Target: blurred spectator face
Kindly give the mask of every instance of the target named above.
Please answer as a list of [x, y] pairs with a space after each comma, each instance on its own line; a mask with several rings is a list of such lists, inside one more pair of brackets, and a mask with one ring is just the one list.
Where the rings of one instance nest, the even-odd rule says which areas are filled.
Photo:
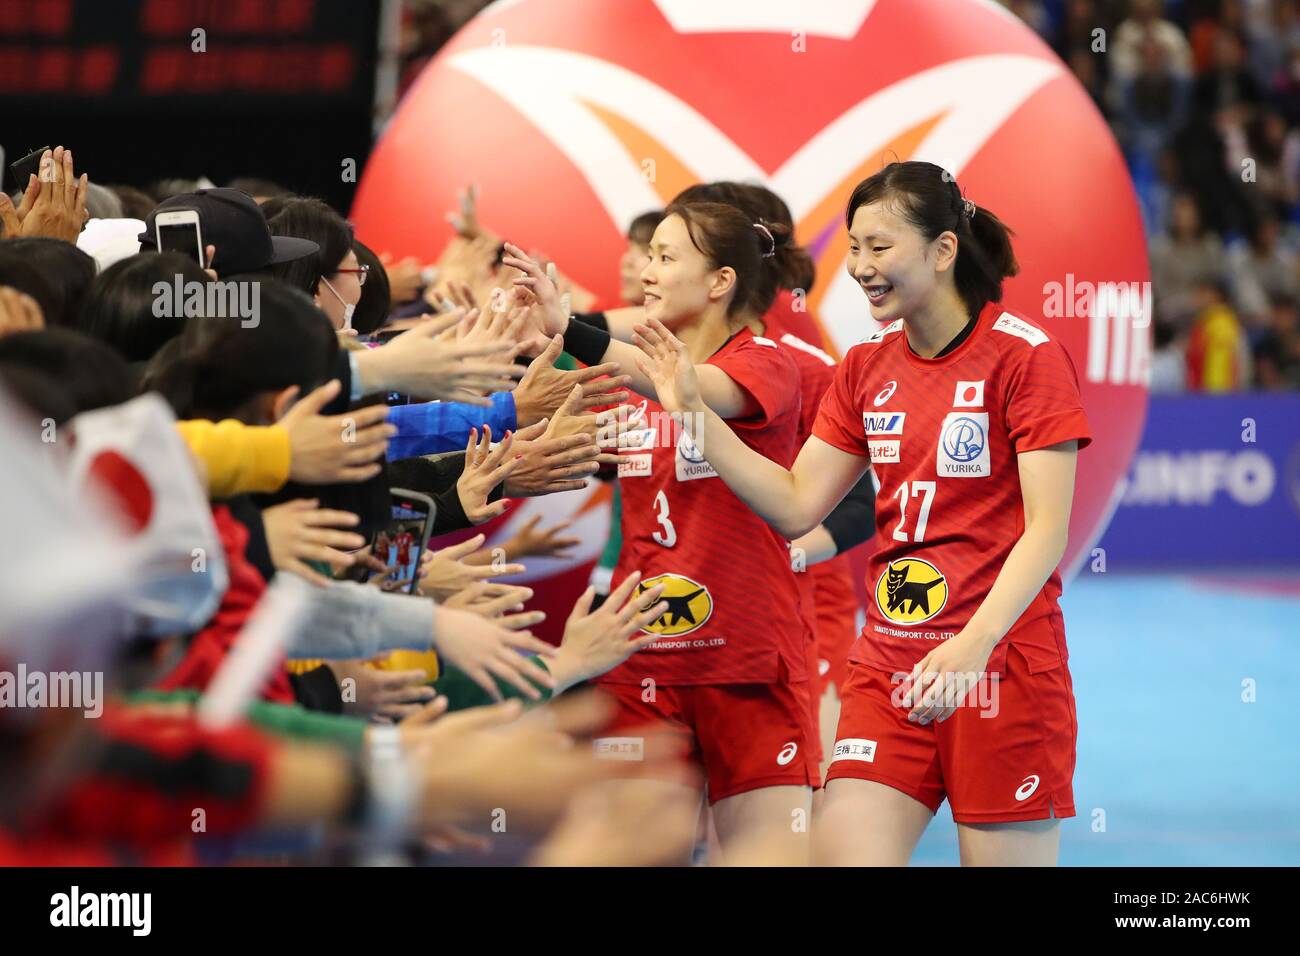
[[1215, 38], [1213, 48], [1213, 58], [1216, 68], [1223, 70], [1234, 70], [1239, 67], [1241, 59], [1240, 45], [1234, 33], [1226, 27], [1219, 30]]
[[1296, 334], [1300, 329], [1300, 312], [1294, 302], [1288, 300], [1273, 302], [1270, 311], [1270, 319], [1273, 330], [1280, 336], [1285, 337]]
[[1162, 10], [1162, 0], [1133, 0], [1131, 11], [1131, 18], [1140, 23], [1149, 23], [1161, 18]]
[[[355, 307], [361, 296], [361, 287], [359, 275], [354, 271], [339, 271], [324, 278], [315, 298], [318, 306], [326, 313], [336, 330], [344, 327], [347, 314], [353, 311], [348, 306]], [[340, 270], [359, 270], [359, 263], [354, 252], [350, 250], [339, 265]]]
[[644, 294], [640, 279], [641, 273], [650, 262], [650, 252], [648, 244], [629, 238], [626, 248], [620, 260], [620, 298], [630, 306], [644, 303]]
[[1256, 227], [1253, 237], [1253, 243], [1257, 251], [1261, 254], [1268, 254], [1276, 247], [1278, 236], [1278, 222], [1270, 218], [1262, 220]]
[[1224, 301], [1223, 297], [1219, 288], [1214, 282], [1197, 282], [1193, 295], [1195, 311], [1200, 312], [1220, 304]]
[[1164, 149], [1159, 156], [1157, 169], [1160, 179], [1165, 183], [1175, 183], [1179, 180], [1180, 170], [1177, 155], [1173, 149]]
[[1142, 42], [1141, 51], [1142, 72], [1151, 75], [1158, 75], [1164, 73], [1167, 61], [1164, 48], [1155, 40], [1154, 36], [1148, 33]]
[[1287, 136], [1287, 126], [1284, 118], [1276, 112], [1268, 111], [1262, 118], [1263, 135], [1268, 143], [1275, 146], [1281, 146]]
[[1194, 200], [1189, 195], [1181, 194], [1174, 201], [1171, 212], [1171, 230], [1174, 236], [1181, 238], [1191, 238], [1199, 233], [1200, 225], [1199, 211]]

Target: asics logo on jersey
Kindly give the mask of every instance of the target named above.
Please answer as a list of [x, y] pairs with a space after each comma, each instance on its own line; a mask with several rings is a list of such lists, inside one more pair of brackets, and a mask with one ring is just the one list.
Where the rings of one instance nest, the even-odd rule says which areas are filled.
[[897, 382], [892, 380], [876, 395], [872, 403], [876, 406], [883, 405], [894, 393], [897, 388]]
[[1031, 775], [1025, 778], [1025, 782], [1015, 791], [1015, 798], [1017, 802], [1021, 802], [1027, 799], [1035, 793], [1040, 783], [1040, 777], [1037, 775]]
[[985, 446], [985, 437], [983, 428], [972, 418], [963, 416], [952, 421], [945, 431], [943, 438], [944, 450], [952, 460], [959, 462], [970, 462], [979, 457]]
[[775, 761], [781, 766], [786, 766], [791, 763], [797, 753], [798, 749], [797, 743], [793, 742], [787, 742], [777, 756]]

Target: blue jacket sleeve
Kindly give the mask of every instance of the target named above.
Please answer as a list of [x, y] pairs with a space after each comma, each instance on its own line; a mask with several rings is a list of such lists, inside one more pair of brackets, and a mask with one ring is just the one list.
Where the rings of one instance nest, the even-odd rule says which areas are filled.
[[499, 392], [491, 395], [491, 406], [487, 407], [451, 402], [434, 402], [397, 406], [390, 409], [388, 421], [397, 427], [398, 433], [389, 440], [388, 458], [392, 460], [464, 450], [470, 429], [490, 426], [495, 441], [508, 430], [514, 431], [517, 425], [514, 398], [512, 392]]

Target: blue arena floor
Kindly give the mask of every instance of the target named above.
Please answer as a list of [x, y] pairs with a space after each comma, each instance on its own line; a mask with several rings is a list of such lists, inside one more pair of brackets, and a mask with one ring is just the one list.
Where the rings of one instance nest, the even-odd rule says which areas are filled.
[[[1224, 577], [1084, 575], [1067, 585], [1063, 602], [1080, 725], [1075, 790], [1077, 816], [1062, 823], [1061, 865], [1210, 865], [1300, 865], [1300, 576], [1242, 575], [1233, 581]], [[937, 815], [913, 857], [913, 865], [956, 865], [956, 831], [946, 804]], [[1244, 702], [1250, 680], [1255, 702]]]

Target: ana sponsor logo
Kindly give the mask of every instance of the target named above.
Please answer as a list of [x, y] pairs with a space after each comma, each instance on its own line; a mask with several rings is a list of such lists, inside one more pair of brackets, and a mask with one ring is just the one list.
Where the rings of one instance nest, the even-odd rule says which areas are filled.
[[867, 436], [882, 435], [901, 435], [903, 431], [906, 413], [869, 413], [863, 413], [863, 421], [864, 431]]

